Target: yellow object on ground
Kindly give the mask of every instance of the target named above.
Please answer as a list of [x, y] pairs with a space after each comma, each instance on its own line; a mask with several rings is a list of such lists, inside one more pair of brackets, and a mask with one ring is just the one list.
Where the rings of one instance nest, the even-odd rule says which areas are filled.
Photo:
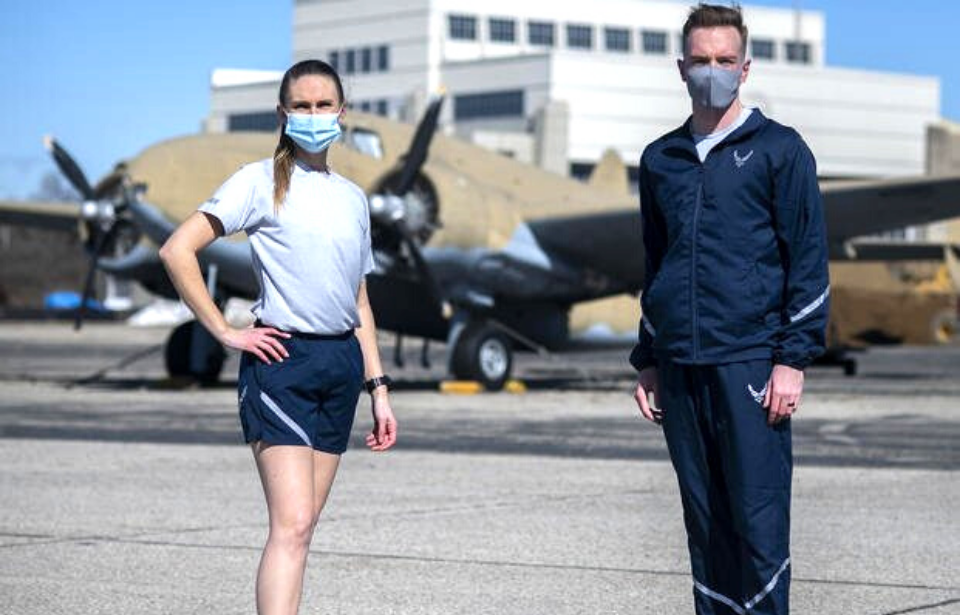
[[[472, 395], [484, 392], [485, 390], [482, 384], [476, 381], [448, 380], [441, 382], [439, 386], [440, 392], [448, 394]], [[515, 394], [522, 394], [527, 392], [527, 387], [523, 382], [515, 379], [511, 379], [506, 382], [502, 391]]]

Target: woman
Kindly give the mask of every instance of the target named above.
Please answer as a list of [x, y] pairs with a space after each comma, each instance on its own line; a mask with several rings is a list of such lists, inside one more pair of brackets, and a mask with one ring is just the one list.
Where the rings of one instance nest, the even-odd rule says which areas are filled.
[[[223, 345], [243, 351], [238, 380], [240, 416], [246, 442], [250, 442], [267, 501], [270, 526], [257, 577], [257, 605], [260, 615], [296, 613], [302, 593], [303, 574], [313, 530], [327, 498], [348, 439], [362, 384], [372, 395], [373, 429], [365, 441], [373, 451], [385, 451], [395, 444], [397, 430], [378, 353], [374, 321], [363, 277], [373, 269], [367, 201], [361, 189], [328, 168], [327, 147], [339, 137], [344, 107], [343, 87], [334, 69], [322, 61], [307, 60], [290, 67], [281, 81], [277, 114], [283, 130], [273, 158], [244, 166], [176, 230], [159, 252], [177, 291], [199, 320]], [[207, 292], [196, 254], [221, 235], [247, 231], [261, 291], [253, 310], [259, 321], [250, 329], [231, 328]]]

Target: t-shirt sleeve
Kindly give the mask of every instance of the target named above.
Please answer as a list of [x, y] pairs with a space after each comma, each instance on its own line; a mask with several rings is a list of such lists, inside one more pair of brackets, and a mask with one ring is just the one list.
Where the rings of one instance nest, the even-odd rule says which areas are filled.
[[229, 235], [252, 228], [260, 221], [257, 205], [257, 194], [256, 185], [251, 174], [254, 169], [249, 166], [245, 166], [235, 173], [218, 189], [214, 195], [200, 206], [198, 210], [212, 215], [219, 219], [224, 229], [224, 234]]
[[371, 222], [369, 210], [369, 204], [365, 196], [363, 198], [365, 220], [363, 220], [364, 228], [363, 237], [361, 246], [362, 254], [362, 270], [364, 276], [374, 271], [375, 266], [372, 249], [371, 230]]

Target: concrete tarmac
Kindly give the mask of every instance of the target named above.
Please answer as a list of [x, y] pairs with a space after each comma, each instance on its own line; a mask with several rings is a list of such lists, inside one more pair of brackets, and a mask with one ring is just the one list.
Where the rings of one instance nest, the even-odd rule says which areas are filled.
[[[433, 391], [443, 372], [437, 347], [432, 368], [390, 369], [402, 382], [391, 398], [400, 422], [400, 445], [386, 455], [363, 451], [362, 435], [370, 426], [367, 400], [361, 400], [353, 440], [311, 547], [302, 614], [549, 614], [692, 613], [692, 590], [677, 486], [658, 427], [639, 420], [630, 395], [632, 380], [623, 349], [546, 358], [519, 356], [517, 372], [532, 388], [527, 394], [441, 395]], [[161, 346], [168, 331], [94, 323], [75, 335], [66, 323], [2, 323], [0, 332], [0, 612], [25, 615], [57, 613], [253, 613], [253, 580], [266, 531], [266, 512], [251, 453], [240, 441], [234, 392], [236, 358], [231, 356], [222, 385], [203, 389], [178, 386], [164, 378]], [[960, 349], [891, 347], [872, 350], [861, 357], [861, 375], [851, 379], [832, 369], [810, 369], [803, 406], [795, 422], [792, 612], [800, 614], [942, 615], [960, 612], [960, 409]], [[415, 363], [419, 348], [408, 348], [407, 363]]]

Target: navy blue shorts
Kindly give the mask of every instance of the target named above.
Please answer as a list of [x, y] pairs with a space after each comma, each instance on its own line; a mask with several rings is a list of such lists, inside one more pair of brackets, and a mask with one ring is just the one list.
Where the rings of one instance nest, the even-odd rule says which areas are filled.
[[268, 444], [309, 446], [316, 450], [332, 454], [342, 454], [346, 449], [353, 423], [358, 398], [363, 386], [363, 360], [358, 340], [352, 331], [339, 336], [315, 336], [296, 333], [289, 339], [278, 338], [290, 355], [282, 362], [273, 361], [268, 365], [251, 353], [242, 352], [238, 380], [239, 412], [245, 441], [249, 443], [261, 440]]

